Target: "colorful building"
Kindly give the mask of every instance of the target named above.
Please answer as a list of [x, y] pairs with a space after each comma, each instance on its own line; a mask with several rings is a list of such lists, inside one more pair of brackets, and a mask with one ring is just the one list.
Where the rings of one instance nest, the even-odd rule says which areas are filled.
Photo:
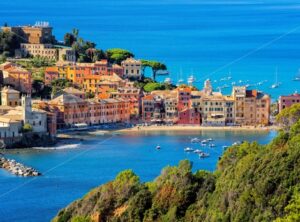
[[278, 105], [278, 109], [280, 113], [283, 109], [293, 106], [292, 105], [300, 103], [300, 93], [299, 95], [296, 91], [296, 93], [286, 96], [280, 96], [279, 98]]
[[1, 65], [0, 66], [0, 73], [2, 76], [3, 85], [7, 85], [11, 86], [15, 89], [23, 93], [27, 93], [30, 94], [32, 89], [32, 77], [31, 72], [15, 64], [8, 62], [5, 63]]

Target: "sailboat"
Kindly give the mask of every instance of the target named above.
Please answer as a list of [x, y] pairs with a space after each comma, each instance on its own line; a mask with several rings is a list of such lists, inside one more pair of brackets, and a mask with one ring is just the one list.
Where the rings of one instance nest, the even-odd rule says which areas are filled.
[[299, 69], [297, 74], [294, 78], [293, 80], [296, 81], [300, 81], [300, 69]]
[[184, 80], [182, 78], [182, 69], [180, 69], [180, 79], [179, 79], [177, 84], [180, 85], [184, 83]]
[[276, 83], [272, 84], [271, 88], [274, 89], [279, 87], [280, 83], [278, 81], [278, 69], [276, 68], [275, 78], [275, 82]]

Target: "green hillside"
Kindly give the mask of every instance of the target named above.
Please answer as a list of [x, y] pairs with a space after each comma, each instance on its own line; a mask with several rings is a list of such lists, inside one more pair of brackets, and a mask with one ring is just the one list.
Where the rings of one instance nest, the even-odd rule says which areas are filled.
[[[300, 115], [300, 106], [288, 110], [278, 116], [278, 122], [284, 125], [283, 129], [271, 143], [263, 146], [256, 143], [243, 143], [242, 145], [230, 147], [224, 154], [218, 163], [217, 170], [213, 173], [201, 171], [192, 174], [190, 161], [185, 160], [180, 162], [178, 166], [169, 166], [163, 169], [160, 176], [152, 182], [146, 183], [141, 183], [138, 176], [129, 170], [121, 172], [114, 180], [91, 191], [81, 199], [74, 202], [59, 212], [54, 221], [58, 222], [69, 221], [75, 222], [86, 221], [143, 221], [147, 222], [154, 221], [202, 221], [212, 222], [217, 221], [223, 222], [258, 221], [274, 221], [278, 222], [289, 221], [300, 221], [300, 121], [298, 115]], [[299, 112], [295, 113], [296, 108]]]

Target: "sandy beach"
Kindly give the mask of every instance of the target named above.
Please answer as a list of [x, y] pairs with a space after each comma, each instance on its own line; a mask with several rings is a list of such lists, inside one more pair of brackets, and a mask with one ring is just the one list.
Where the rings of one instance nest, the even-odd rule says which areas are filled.
[[276, 126], [259, 127], [249, 126], [236, 126], [216, 127], [197, 126], [187, 125], [174, 125], [172, 126], [142, 126], [124, 129], [118, 130], [115, 132], [125, 132], [123, 133], [129, 132], [150, 131], [195, 131], [208, 130], [212, 131], [217, 130], [221, 130], [236, 131], [234, 130], [241, 131], [264, 131], [277, 130], [280, 128]]

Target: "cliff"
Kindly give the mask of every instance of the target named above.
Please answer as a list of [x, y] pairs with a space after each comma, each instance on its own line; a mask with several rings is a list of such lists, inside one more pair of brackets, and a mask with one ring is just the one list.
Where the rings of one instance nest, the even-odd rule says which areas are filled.
[[162, 170], [161, 175], [152, 182], [146, 183], [141, 183], [138, 176], [129, 170], [121, 172], [115, 180], [94, 189], [82, 198], [74, 202], [60, 211], [53, 221], [57, 222], [72, 221], [142, 221], [146, 222], [155, 221], [236, 221], [300, 221], [300, 119], [287, 131], [281, 131], [271, 143], [263, 146], [256, 143], [246, 143], [228, 148], [218, 163], [216, 171], [212, 173], [203, 171], [191, 172], [191, 162], [185, 160], [180, 162], [178, 166], [171, 167], [169, 166]]

